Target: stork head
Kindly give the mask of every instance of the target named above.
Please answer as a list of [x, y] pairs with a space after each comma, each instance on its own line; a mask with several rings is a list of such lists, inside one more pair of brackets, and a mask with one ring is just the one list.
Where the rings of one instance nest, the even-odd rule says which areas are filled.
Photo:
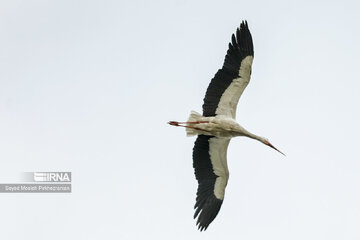
[[264, 139], [263, 143], [268, 146], [274, 149], [283, 155], [285, 156], [287, 156], [271, 144], [268, 140], [269, 139]]

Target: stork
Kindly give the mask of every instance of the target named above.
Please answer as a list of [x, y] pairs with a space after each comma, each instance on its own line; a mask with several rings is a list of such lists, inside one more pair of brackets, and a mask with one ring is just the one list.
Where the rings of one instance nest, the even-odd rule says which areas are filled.
[[254, 54], [252, 37], [248, 27], [247, 21], [242, 21], [240, 26], [232, 36], [222, 68], [218, 70], [208, 86], [202, 107], [203, 111], [202, 115], [194, 111], [191, 112], [187, 122], [169, 121], [169, 125], [185, 127], [187, 136], [197, 136], [193, 150], [193, 165], [198, 185], [195, 209], [194, 219], [197, 218], [197, 226], [200, 231], [206, 230], [211, 222], [215, 219], [222, 205], [229, 176], [227, 161], [227, 149], [231, 138], [239, 136], [245, 136], [259, 141], [285, 155], [271, 144], [268, 139], [254, 134], [248, 131], [236, 122], [236, 110], [239, 99], [250, 80], [252, 65]]

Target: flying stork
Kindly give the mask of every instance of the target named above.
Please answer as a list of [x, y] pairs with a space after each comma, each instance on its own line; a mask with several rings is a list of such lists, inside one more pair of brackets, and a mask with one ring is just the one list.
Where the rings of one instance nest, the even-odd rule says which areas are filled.
[[251, 133], [236, 122], [236, 110], [238, 101], [240, 97], [250, 80], [251, 70], [254, 54], [252, 37], [248, 27], [247, 21], [242, 21], [235, 34], [233, 34], [222, 68], [218, 70], [208, 86], [204, 100], [202, 115], [194, 111], [191, 112], [187, 122], [179, 122], [173, 121], [167, 122], [171, 125], [185, 127], [187, 136], [191, 136], [198, 135], [193, 150], [193, 165], [198, 185], [194, 218], [197, 218], [197, 224], [200, 231], [207, 229], [209, 225], [216, 217], [221, 207], [224, 198], [225, 190], [229, 177], [229, 173], [227, 163], [227, 151], [228, 145], [232, 137], [245, 136], [257, 140], [283, 154], [269, 142], [269, 140]]

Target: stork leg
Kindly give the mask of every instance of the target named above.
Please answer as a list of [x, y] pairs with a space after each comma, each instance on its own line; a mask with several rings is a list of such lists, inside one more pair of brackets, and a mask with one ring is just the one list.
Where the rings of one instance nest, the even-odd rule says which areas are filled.
[[195, 126], [181, 125], [182, 124], [194, 124], [205, 123], [209, 123], [209, 121], [204, 121], [188, 122], [183, 122], [171, 121], [167, 123], [173, 126], [177, 126], [189, 128], [195, 129], [200, 131], [211, 132], [209, 131], [201, 128], [193, 127]]
[[187, 122], [183, 122], [171, 121], [167, 123], [174, 126], [179, 126], [181, 124], [196, 124], [205, 123], [209, 123], [209, 121], [199, 121]]

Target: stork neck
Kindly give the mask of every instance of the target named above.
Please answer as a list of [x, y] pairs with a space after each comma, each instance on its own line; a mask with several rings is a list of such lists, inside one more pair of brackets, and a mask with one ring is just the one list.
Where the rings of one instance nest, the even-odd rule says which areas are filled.
[[263, 143], [264, 143], [265, 139], [266, 138], [261, 137], [250, 132], [246, 130], [245, 129], [244, 135], [248, 137], [259, 141]]

